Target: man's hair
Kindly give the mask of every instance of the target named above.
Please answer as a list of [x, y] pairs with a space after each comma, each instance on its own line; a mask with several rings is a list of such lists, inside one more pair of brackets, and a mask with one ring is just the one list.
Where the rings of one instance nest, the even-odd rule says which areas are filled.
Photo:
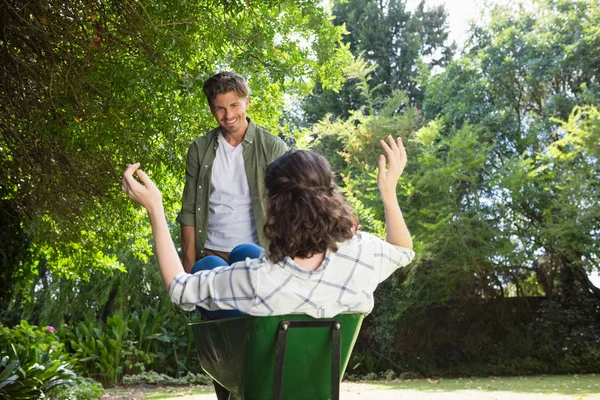
[[295, 257], [308, 257], [327, 250], [338, 251], [337, 243], [350, 239], [357, 230], [358, 221], [351, 206], [347, 202], [333, 181], [333, 176], [328, 161], [322, 156], [309, 151], [297, 150], [290, 150], [276, 159], [267, 167], [265, 180], [268, 193], [267, 206], [267, 219], [264, 229], [265, 236], [270, 241], [268, 256], [271, 261], [276, 263], [283, 260], [286, 256]]
[[245, 98], [249, 96], [250, 90], [248, 85], [242, 76], [236, 73], [224, 71], [226, 72], [220, 72], [212, 76], [205, 81], [203, 86], [203, 90], [210, 104], [212, 105], [212, 101], [217, 95], [230, 92], [235, 91], [240, 98]]

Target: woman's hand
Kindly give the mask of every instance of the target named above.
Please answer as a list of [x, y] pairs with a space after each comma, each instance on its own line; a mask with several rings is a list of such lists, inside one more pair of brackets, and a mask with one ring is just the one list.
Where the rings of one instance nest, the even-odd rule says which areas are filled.
[[[131, 199], [141, 205], [148, 210], [149, 213], [162, 209], [162, 195], [158, 188], [145, 172], [138, 170], [140, 163], [136, 163], [128, 166], [127, 170], [124, 173], [122, 183], [122, 189], [129, 197]], [[143, 183], [142, 185], [135, 179], [133, 175], [136, 170], [138, 176]]]
[[[145, 172], [138, 170], [140, 163], [130, 164], [124, 173], [122, 183], [122, 190], [134, 201], [138, 203], [147, 209], [155, 244], [155, 253], [157, 258], [164, 284], [166, 289], [169, 290], [171, 283], [177, 274], [183, 272], [183, 268], [173, 242], [170, 236], [170, 232], [165, 219], [161, 194], [157, 187], [147, 175]], [[138, 176], [143, 184], [141, 184], [135, 179], [133, 175], [136, 170]]]
[[[396, 198], [396, 189], [397, 183], [403, 171], [407, 161], [407, 156], [401, 138], [394, 140], [391, 134], [388, 138], [388, 144], [382, 139], [380, 143], [386, 155], [380, 155], [378, 162], [378, 171], [377, 184], [383, 200], [384, 201]], [[386, 169], [386, 160], [387, 158], [388, 169]]]

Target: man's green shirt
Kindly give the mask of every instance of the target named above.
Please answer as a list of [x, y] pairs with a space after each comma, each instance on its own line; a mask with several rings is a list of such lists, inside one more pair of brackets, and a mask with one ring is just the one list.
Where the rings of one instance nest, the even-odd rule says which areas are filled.
[[[209, 210], [208, 210], [211, 187], [212, 168], [218, 145], [218, 135], [221, 128], [216, 128], [196, 139], [189, 148], [186, 165], [186, 181], [183, 193], [182, 208], [177, 218], [180, 225], [195, 226], [196, 250], [196, 260], [204, 257], [204, 246], [207, 236]], [[266, 219], [266, 212], [265, 201], [266, 197], [265, 180], [265, 171], [269, 163], [287, 150], [285, 143], [279, 138], [271, 134], [248, 119], [249, 124], [242, 144], [245, 170], [251, 195], [254, 218], [260, 246], [267, 248], [266, 240], [264, 236], [263, 229]]]

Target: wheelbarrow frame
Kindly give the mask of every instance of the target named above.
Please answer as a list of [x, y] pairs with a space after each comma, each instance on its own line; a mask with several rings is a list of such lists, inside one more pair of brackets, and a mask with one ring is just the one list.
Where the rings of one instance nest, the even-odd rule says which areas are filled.
[[191, 324], [201, 365], [208, 374], [241, 400], [266, 400], [295, 399], [300, 400], [339, 399], [339, 385], [364, 318], [364, 314], [341, 314], [331, 319], [317, 319], [304, 315], [293, 314], [273, 317], [256, 317], [248, 316], [195, 323]]

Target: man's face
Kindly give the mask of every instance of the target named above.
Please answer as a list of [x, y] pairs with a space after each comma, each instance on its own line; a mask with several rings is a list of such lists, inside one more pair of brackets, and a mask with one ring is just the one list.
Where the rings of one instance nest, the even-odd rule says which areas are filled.
[[246, 113], [249, 103], [248, 97], [242, 98], [234, 91], [219, 94], [211, 101], [211, 111], [222, 129], [223, 134], [229, 134], [244, 133], [247, 126]]

